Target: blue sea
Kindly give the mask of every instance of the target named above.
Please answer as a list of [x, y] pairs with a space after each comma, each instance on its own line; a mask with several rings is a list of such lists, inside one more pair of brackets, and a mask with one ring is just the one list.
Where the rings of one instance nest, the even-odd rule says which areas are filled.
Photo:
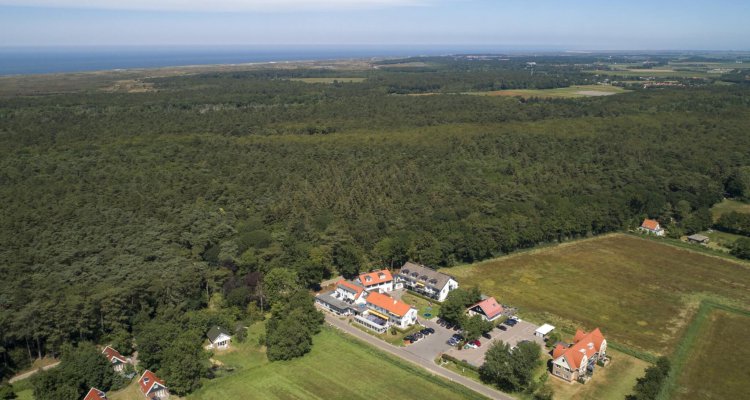
[[0, 48], [0, 75], [36, 74], [161, 67], [214, 64], [234, 64], [260, 62], [271, 62], [367, 58], [374, 57], [401, 57], [423, 55], [438, 55], [477, 52], [495, 52], [502, 49], [485, 47], [411, 46], [234, 46], [211, 47], [189, 46], [165, 47], [145, 47], [123, 46], [121, 47], [64, 47], [50, 48], [34, 47]]

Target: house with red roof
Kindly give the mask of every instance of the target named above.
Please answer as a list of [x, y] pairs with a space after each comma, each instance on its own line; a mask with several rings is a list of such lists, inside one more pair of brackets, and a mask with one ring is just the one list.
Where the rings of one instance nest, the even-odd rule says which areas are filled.
[[665, 231], [660, 225], [658, 221], [651, 219], [646, 218], [643, 222], [639, 229], [640, 230], [658, 236], [665, 236]]
[[594, 369], [597, 361], [606, 357], [607, 342], [600, 330], [597, 328], [588, 333], [581, 330], [577, 331], [574, 337], [574, 342], [571, 346], [560, 343], [553, 350], [552, 374], [567, 381], [575, 381], [582, 377], [589, 375]]
[[362, 325], [379, 333], [385, 332], [390, 326], [394, 326], [400, 329], [404, 329], [416, 323], [417, 319], [417, 310], [406, 303], [375, 291], [369, 293], [366, 299], [366, 304], [367, 310], [361, 315], [356, 316], [354, 320]]
[[102, 391], [93, 387], [87, 392], [87, 393], [83, 400], [107, 400], [106, 394]]
[[380, 293], [392, 292], [394, 288], [394, 281], [391, 272], [387, 270], [379, 270], [371, 272], [360, 274], [356, 283], [365, 288], [365, 290], [369, 292], [376, 291]]
[[139, 387], [144, 396], [149, 399], [165, 399], [169, 398], [169, 393], [168, 389], [165, 385], [163, 380], [159, 379], [154, 373], [149, 370], [146, 370], [139, 379]]
[[110, 346], [106, 346], [102, 352], [111, 364], [116, 372], [123, 372], [126, 365], [130, 362], [129, 359], [123, 356], [116, 350]]
[[467, 308], [467, 313], [469, 316], [480, 315], [486, 320], [491, 322], [495, 320], [501, 316], [503, 311], [503, 307], [498, 303], [494, 297], [489, 297]]

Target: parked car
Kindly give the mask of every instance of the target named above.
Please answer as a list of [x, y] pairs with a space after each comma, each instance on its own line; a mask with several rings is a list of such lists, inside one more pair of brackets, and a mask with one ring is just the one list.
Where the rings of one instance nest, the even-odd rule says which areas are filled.
[[459, 341], [464, 339], [461, 334], [455, 333], [457, 334], [453, 334], [452, 337], [453, 338], [457, 340], [459, 340]]
[[476, 349], [478, 346], [475, 344], [471, 342], [465, 344], [464, 349]]
[[448, 324], [447, 322], [445, 326], [447, 329], [451, 329], [455, 326], [453, 324], [448, 322]]
[[429, 327], [425, 329], [431, 334], [435, 333], [435, 330], [433, 328]]
[[498, 328], [499, 329], [503, 331], [507, 331], [507, 326], [503, 325], [499, 325]]
[[428, 330], [430, 329], [425, 328], [420, 331], [421, 334], [426, 336], [430, 334], [432, 333]]
[[509, 319], [505, 321], [504, 324], [510, 327], [512, 327], [516, 325], [517, 323], [517, 321], [513, 319]]
[[446, 343], [451, 346], [455, 346], [457, 345], [459, 341], [457, 339], [453, 338], [450, 338]]
[[404, 337], [404, 338], [405, 341], [409, 341], [410, 343], [415, 341], [415, 339], [413, 335], [408, 335]]
[[487, 339], [491, 339], [491, 335], [487, 332], [486, 332], [482, 334], [482, 338], [483, 337]]
[[481, 347], [481, 342], [478, 340], [473, 340], [475, 341], [470, 342], [474, 345], [478, 347]]

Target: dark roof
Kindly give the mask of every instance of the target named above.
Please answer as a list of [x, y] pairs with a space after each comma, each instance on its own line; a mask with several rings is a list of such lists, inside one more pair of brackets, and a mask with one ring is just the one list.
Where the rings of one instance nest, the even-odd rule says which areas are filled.
[[229, 336], [231, 336], [229, 332], [223, 328], [218, 326], [214, 326], [208, 331], [207, 336], [212, 343], [222, 334]]
[[399, 272], [400, 276], [407, 278], [411, 280], [416, 280], [438, 289], [442, 289], [452, 277], [448, 275], [441, 273], [423, 265], [417, 264], [410, 262], [406, 262]]
[[315, 297], [320, 301], [326, 304], [340, 312], [345, 312], [347, 309], [357, 307], [349, 303], [335, 297], [333, 295], [336, 291], [330, 291], [328, 292], [320, 293]]
[[710, 239], [707, 236], [698, 234], [694, 234], [694, 235], [687, 236], [689, 240], [702, 241], [706, 241]]

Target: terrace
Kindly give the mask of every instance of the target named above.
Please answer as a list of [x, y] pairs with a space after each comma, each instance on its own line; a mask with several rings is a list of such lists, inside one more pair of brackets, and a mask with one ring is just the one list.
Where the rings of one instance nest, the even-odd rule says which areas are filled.
[[388, 325], [388, 321], [376, 315], [368, 313], [368, 314], [356, 316], [354, 319], [354, 321], [380, 334], [384, 333], [387, 329]]

